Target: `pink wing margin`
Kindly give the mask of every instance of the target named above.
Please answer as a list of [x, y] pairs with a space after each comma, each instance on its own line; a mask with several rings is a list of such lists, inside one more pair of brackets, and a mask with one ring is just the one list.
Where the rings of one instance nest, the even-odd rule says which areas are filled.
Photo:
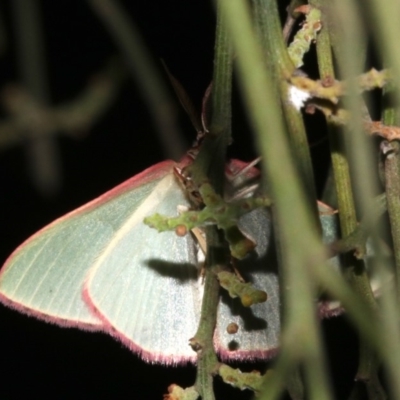
[[[82, 215], [112, 200], [122, 194], [133, 190], [154, 180], [160, 179], [172, 171], [173, 167], [177, 165], [183, 167], [188, 163], [185, 157], [180, 164], [170, 160], [164, 161], [150, 167], [82, 206], [57, 219], [34, 234], [16, 248], [12, 254], [6, 260], [0, 272], [0, 280], [14, 258], [19, 252], [23, 251], [24, 247], [48, 230], [60, 223], [70, 218]], [[104, 326], [103, 322], [94, 315], [96, 319], [96, 323], [88, 323], [80, 321], [73, 321], [48, 315], [37, 310], [29, 308], [19, 303], [12, 300], [0, 293], [0, 302], [7, 306], [20, 312], [26, 315], [34, 317], [49, 323], [56, 324], [63, 327], [73, 327], [88, 331], [103, 331], [110, 332], [109, 327]], [[90, 307], [87, 308], [91, 312]]]
[[[179, 163], [169, 160], [162, 162], [150, 167], [103, 194], [93, 200], [57, 219], [37, 232], [20, 245], [7, 259], [0, 273], [0, 279], [9, 266], [15, 255], [24, 250], [24, 247], [45, 232], [60, 223], [73, 217], [78, 217], [102, 205], [127, 192], [135, 189], [152, 181], [161, 179], [167, 174], [172, 172], [175, 166], [182, 168], [189, 164], [192, 160], [187, 156]], [[0, 300], [3, 304], [27, 315], [32, 316], [41, 320], [64, 327], [73, 327], [88, 331], [102, 331], [110, 335], [121, 342], [132, 351], [140, 355], [145, 361], [152, 362], [157, 358], [157, 362], [168, 364], [168, 360], [161, 360], [162, 356], [145, 351], [138, 345], [129, 339], [122, 336], [116, 332], [114, 327], [110, 325], [105, 318], [100, 318], [98, 313], [91, 304], [90, 300], [84, 290], [84, 284], [82, 281], [82, 298], [88, 309], [95, 319], [96, 323], [91, 324], [80, 321], [74, 321], [48, 315], [25, 306], [8, 298], [0, 293]], [[250, 179], [258, 177], [261, 173], [258, 169], [253, 167], [246, 169], [248, 163], [239, 160], [233, 159], [226, 165], [225, 172], [228, 181], [233, 180], [242, 173], [242, 176], [246, 179]], [[249, 359], [249, 354], [245, 350], [243, 354], [225, 354], [214, 337], [215, 345], [223, 359], [231, 360], [245, 359]], [[197, 356], [193, 351], [193, 358], [178, 361], [179, 364], [187, 362], [195, 362]], [[253, 358], [260, 358], [260, 354], [256, 354]]]

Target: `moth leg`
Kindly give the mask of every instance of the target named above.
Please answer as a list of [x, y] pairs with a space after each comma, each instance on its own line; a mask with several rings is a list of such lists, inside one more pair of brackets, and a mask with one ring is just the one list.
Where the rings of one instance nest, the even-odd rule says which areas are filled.
[[197, 227], [196, 227], [191, 230], [191, 234], [195, 237], [197, 245], [198, 245], [198, 252], [197, 256], [198, 262], [199, 274], [202, 278], [202, 283], [204, 283], [205, 271], [205, 259], [207, 248], [206, 238], [204, 232], [201, 228]]
[[231, 260], [231, 264], [232, 268], [236, 275], [242, 283], [243, 283], [247, 282], [245, 280], [240, 273], [236, 265], [238, 260], [232, 257]]

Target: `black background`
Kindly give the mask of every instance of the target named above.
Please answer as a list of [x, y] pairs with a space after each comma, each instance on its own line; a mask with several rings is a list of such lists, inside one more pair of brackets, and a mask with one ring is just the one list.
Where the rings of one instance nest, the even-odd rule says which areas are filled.
[[[99, 120], [83, 139], [76, 140], [60, 136], [57, 140], [60, 152], [63, 180], [60, 192], [51, 197], [42, 196], [34, 187], [27, 172], [26, 148], [22, 145], [0, 152], [0, 261], [4, 260], [27, 237], [54, 219], [94, 198], [121, 182], [166, 157], [159, 145], [150, 116], [135, 83], [129, 78], [110, 110]], [[146, 364], [119, 343], [102, 334], [87, 333], [73, 329], [62, 329], [19, 314], [0, 305], [0, 399], [38, 398], [43, 399], [161, 399], [169, 384], [174, 382], [182, 386], [190, 386], [195, 378], [195, 368], [191, 366], [170, 368]], [[213, 7], [209, 1], [155, 0], [150, 2], [140, 1], [126, 1], [121, 3], [137, 26], [166, 82], [159, 60], [163, 58], [171, 71], [181, 82], [199, 109], [203, 93], [211, 79], [215, 20]], [[98, 71], [117, 50], [107, 31], [85, 1], [69, 0], [41, 0], [46, 44], [47, 65], [52, 104], [60, 104], [75, 97], [94, 73]], [[348, 393], [356, 367], [355, 350], [356, 340], [343, 317], [324, 322], [331, 362], [331, 375], [338, 399]], [[17, 61], [15, 55], [15, 37], [10, 10], [10, 1], [0, 4], [9, 40], [7, 52], [0, 61], [0, 85], [18, 81]], [[234, 142], [229, 151], [232, 156], [248, 161], [257, 153], [240, 107], [240, 101], [235, 97], [234, 108]], [[326, 172], [326, 145], [312, 148], [319, 189]], [[171, 91], [171, 98], [178, 110], [179, 122], [188, 145], [194, 140], [195, 133]], [[220, 383], [216, 379], [218, 398], [247, 399], [252, 397], [250, 392], [240, 392]], [[316, 116], [309, 125], [311, 142], [323, 137], [325, 127]], [[254, 365], [249, 364], [240, 367], [249, 370], [253, 369]]]

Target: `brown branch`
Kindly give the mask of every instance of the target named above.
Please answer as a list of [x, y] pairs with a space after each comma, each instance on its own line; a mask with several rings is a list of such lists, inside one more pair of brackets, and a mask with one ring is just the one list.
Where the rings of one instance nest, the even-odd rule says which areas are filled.
[[9, 117], [0, 121], [0, 151], [22, 143], [27, 135], [37, 137], [62, 133], [72, 137], [79, 137], [86, 133], [111, 104], [114, 100], [121, 84], [127, 75], [124, 67], [118, 64], [114, 60], [108, 64], [106, 68], [91, 79], [87, 86], [77, 98], [70, 102], [57, 106], [49, 107], [43, 104], [34, 97], [23, 87], [16, 85], [10, 85], [3, 90], [2, 99], [4, 107]]
[[[338, 81], [330, 79], [328, 80], [313, 80], [307, 77], [298, 75], [289, 77], [289, 82], [297, 88], [304, 91], [308, 92], [310, 96], [331, 101], [332, 103], [337, 104], [341, 96], [346, 95], [347, 87], [350, 86], [346, 81]], [[380, 72], [373, 68], [369, 71], [361, 75], [357, 79], [357, 83], [360, 93], [364, 91], [372, 90], [376, 88], [382, 88], [388, 83], [391, 78], [389, 70], [385, 69]]]
[[389, 141], [398, 140], [400, 139], [400, 127], [394, 126], [387, 126], [382, 123], [379, 121], [371, 121], [373, 122], [365, 123], [364, 125], [364, 129], [371, 135], [377, 135]]
[[[349, 124], [351, 120], [349, 112], [343, 108], [339, 108], [327, 102], [314, 102], [307, 105], [306, 112], [310, 114], [314, 113], [316, 108], [324, 114], [328, 121], [336, 125], [341, 126]], [[400, 127], [396, 126], [388, 126], [379, 121], [373, 121], [369, 120], [364, 121], [363, 126], [366, 133], [372, 136], [379, 136], [387, 140], [387, 141], [400, 140]]]

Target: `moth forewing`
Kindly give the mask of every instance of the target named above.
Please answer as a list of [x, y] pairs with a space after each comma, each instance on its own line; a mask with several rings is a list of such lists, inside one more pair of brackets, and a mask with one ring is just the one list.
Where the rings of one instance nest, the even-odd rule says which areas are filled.
[[[201, 277], [198, 273], [198, 247], [192, 235], [178, 236], [174, 231], [159, 233], [142, 223], [146, 216], [156, 213], [173, 216], [177, 214], [179, 206], [190, 206], [185, 192], [174, 176], [174, 167], [181, 169], [185, 166], [185, 161], [178, 165], [169, 161], [153, 166], [96, 199], [50, 224], [26, 241], [10, 256], [0, 274], [0, 301], [26, 313], [60, 325], [104, 330], [117, 338], [148, 361], [172, 364], [195, 360], [196, 355], [187, 343], [195, 333], [199, 323], [203, 285]], [[264, 315], [274, 315], [277, 303], [269, 302], [265, 308], [255, 308], [251, 311], [257, 320], [263, 320], [264, 325], [250, 325], [247, 311], [237, 310], [226, 303], [220, 306], [216, 336], [217, 349], [224, 359], [259, 358], [264, 353], [259, 350], [274, 347], [276, 341], [271, 335], [278, 329], [274, 320], [266, 322], [272, 329], [268, 341], [254, 340], [255, 331], [260, 339], [266, 330]], [[257, 269], [245, 271], [251, 280], [273, 298], [276, 277], [265, 272], [258, 262], [250, 264]], [[233, 318], [242, 324], [236, 337], [240, 345], [231, 353], [231, 344], [220, 330], [226, 328], [225, 321], [232, 322]], [[267, 246], [265, 239], [255, 228], [259, 222], [253, 220], [247, 233], [260, 245]], [[244, 163], [233, 161], [228, 168], [239, 169]], [[245, 173], [252, 178], [256, 170]]]
[[90, 271], [85, 285], [84, 298], [109, 330], [113, 334], [148, 361], [171, 364], [195, 360], [195, 354], [187, 342], [196, 332], [201, 306], [201, 295], [198, 283], [197, 256], [193, 239], [189, 234], [181, 238], [172, 231], [160, 233], [144, 224], [143, 220], [146, 216], [156, 213], [173, 216], [177, 214], [178, 206], [189, 206], [184, 193], [172, 173], [160, 180], [148, 198], [127, 220], [114, 235]]
[[168, 161], [156, 165], [137, 175], [87, 204], [55, 221], [35, 234], [16, 249], [7, 260], [0, 273], [0, 301], [9, 306], [27, 314], [32, 315], [44, 320], [66, 326], [77, 326], [84, 329], [103, 329], [103, 324], [88, 308], [82, 297], [83, 283], [88, 271], [111, 238], [136, 207], [142, 203], [160, 179], [171, 171], [173, 163]]
[[87, 214], [83, 214], [58, 221], [44, 229], [20, 246], [10, 257], [3, 268], [0, 278], [0, 295], [3, 302], [21, 311], [45, 320], [63, 325], [77, 325], [84, 328], [92, 328], [101, 327], [101, 322], [94, 316], [89, 311], [81, 298], [82, 282], [87, 270], [112, 233], [110, 228]]

